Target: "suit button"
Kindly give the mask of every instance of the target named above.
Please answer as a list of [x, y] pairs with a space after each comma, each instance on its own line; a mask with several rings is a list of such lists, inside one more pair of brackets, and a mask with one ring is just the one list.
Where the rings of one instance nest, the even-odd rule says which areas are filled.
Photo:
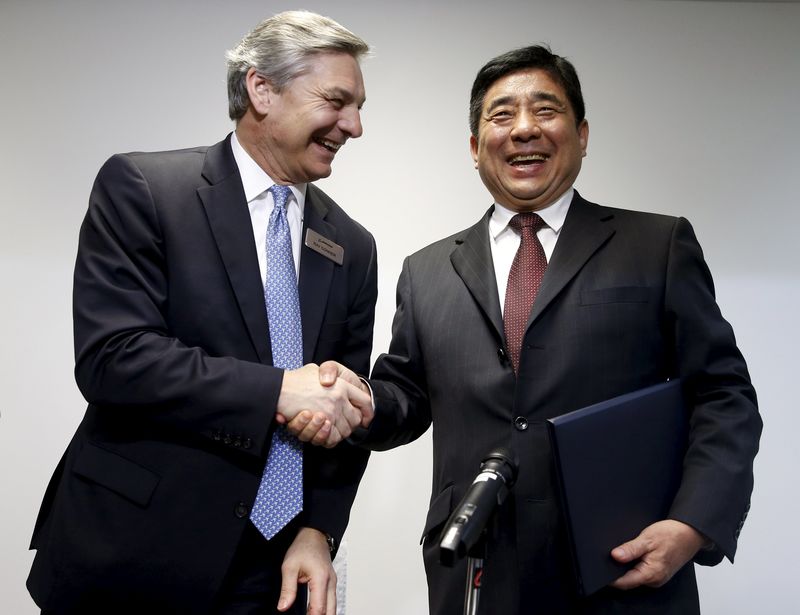
[[237, 518], [246, 518], [249, 514], [249, 507], [243, 502], [238, 502], [235, 507], [234, 512]]
[[212, 439], [216, 441], [220, 441], [222, 437], [221, 434], [222, 433], [218, 430], [214, 430], [212, 433]]
[[521, 431], [525, 431], [528, 427], [528, 422], [526, 418], [522, 416], [519, 416], [514, 419], [514, 424], [517, 430]]
[[242, 443], [242, 448], [247, 449], [251, 448], [252, 444], [252, 440], [249, 438], [245, 438]]
[[230, 434], [228, 433], [227, 432], [224, 436], [223, 440], [222, 440], [224, 444], [229, 445], [232, 443], [232, 438]]
[[500, 364], [504, 366], [506, 365], [508, 361], [507, 356], [503, 348], [501, 347], [497, 349], [497, 353], [499, 360]]
[[242, 446], [242, 441], [240, 437], [236, 437], [236, 438], [233, 443], [233, 446], [236, 448], [241, 448]]

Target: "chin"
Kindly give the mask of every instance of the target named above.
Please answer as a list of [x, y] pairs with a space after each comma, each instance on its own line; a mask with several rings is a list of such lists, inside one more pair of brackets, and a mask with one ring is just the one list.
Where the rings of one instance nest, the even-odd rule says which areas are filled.
[[326, 163], [314, 166], [308, 170], [308, 175], [311, 179], [307, 181], [314, 181], [318, 179], [325, 178], [331, 175], [332, 171], [332, 166]]

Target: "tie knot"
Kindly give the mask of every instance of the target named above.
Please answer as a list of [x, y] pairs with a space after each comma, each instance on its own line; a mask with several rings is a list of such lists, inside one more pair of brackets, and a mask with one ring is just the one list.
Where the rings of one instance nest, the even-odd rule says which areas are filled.
[[289, 186], [274, 184], [269, 190], [272, 192], [276, 208], [284, 208], [286, 204], [291, 193]]
[[534, 233], [546, 225], [539, 215], [531, 212], [527, 212], [514, 215], [508, 224], [517, 232], [521, 233], [523, 229], [531, 228]]

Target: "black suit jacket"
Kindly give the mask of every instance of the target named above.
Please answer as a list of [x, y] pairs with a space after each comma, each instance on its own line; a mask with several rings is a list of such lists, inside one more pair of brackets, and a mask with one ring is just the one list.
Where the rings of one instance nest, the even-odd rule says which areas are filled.
[[669, 516], [689, 523], [712, 539], [718, 548], [700, 557], [713, 564], [726, 554], [732, 561], [752, 487], [752, 464], [761, 428], [754, 390], [732, 332], [715, 303], [712, 281], [689, 223], [683, 219], [602, 207], [585, 201], [576, 192], [532, 310], [522, 349], [518, 378], [506, 358], [502, 318], [490, 248], [488, 221], [491, 211], [474, 226], [424, 249], [406, 259], [398, 285], [398, 304], [389, 354], [380, 356], [371, 375], [378, 413], [363, 443], [373, 449], [390, 448], [415, 439], [433, 423], [433, 490], [424, 532], [431, 610], [435, 614], [460, 614], [464, 585], [464, 567], [448, 570], [437, 564], [438, 531], [467, 489], [486, 453], [501, 445], [513, 449], [520, 458], [519, 476], [510, 499], [499, 511], [492, 529], [483, 577], [482, 614], [547, 613], [692, 613], [698, 610], [693, 567], [688, 565], [661, 590], [645, 589], [624, 593], [607, 589], [585, 602], [576, 597], [557, 496], [545, 419], [674, 377], [682, 377], [692, 412], [690, 442], [681, 486]]
[[[39, 549], [27, 585], [40, 607], [62, 611], [103, 603], [106, 612], [119, 612], [125, 605], [141, 604], [140, 612], [203, 613], [209, 609], [244, 530], [266, 460], [283, 371], [272, 367], [265, 303], [247, 203], [228, 139], [212, 147], [160, 153], [137, 153], [113, 156], [99, 172], [81, 230], [74, 282], [74, 323], [77, 383], [90, 405], [49, 485], [33, 535], [32, 548]], [[304, 246], [300, 263], [299, 288], [302, 317], [304, 363], [333, 359], [366, 371], [370, 357], [376, 295], [376, 255], [373, 237], [320, 190], [308, 184], [303, 229], [311, 228], [345, 249], [341, 266]], [[307, 446], [304, 465], [304, 510], [299, 522], [341, 538], [368, 454], [347, 445], [331, 451]]]

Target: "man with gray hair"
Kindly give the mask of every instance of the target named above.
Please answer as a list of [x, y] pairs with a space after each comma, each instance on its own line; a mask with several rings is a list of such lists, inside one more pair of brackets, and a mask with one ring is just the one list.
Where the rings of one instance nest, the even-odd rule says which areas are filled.
[[[292, 10], [263, 21], [228, 53], [229, 111], [237, 129], [217, 145], [177, 151], [113, 155], [99, 172], [80, 233], [73, 298], [77, 384], [90, 405], [48, 487], [30, 544], [37, 552], [27, 586], [44, 613], [188, 613], [245, 614], [306, 611], [305, 583], [310, 595], [309, 613], [335, 613], [335, 575], [330, 561], [348, 522], [350, 510], [368, 455], [340, 441], [371, 420], [368, 397], [344, 381], [322, 388], [316, 364], [332, 358], [366, 372], [370, 355], [377, 286], [376, 253], [372, 236], [311, 182], [330, 174], [333, 158], [346, 140], [361, 136], [360, 110], [366, 96], [358, 60], [369, 51], [366, 43], [336, 22], [312, 13]], [[295, 439], [284, 425], [303, 410], [314, 410], [314, 423]]]

